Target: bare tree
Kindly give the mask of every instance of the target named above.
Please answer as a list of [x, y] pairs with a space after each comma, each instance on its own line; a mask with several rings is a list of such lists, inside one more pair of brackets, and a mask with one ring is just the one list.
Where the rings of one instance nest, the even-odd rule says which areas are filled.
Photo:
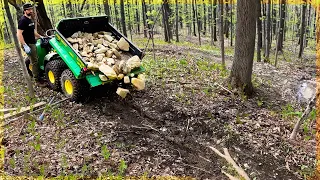
[[124, 0], [120, 0], [120, 11], [121, 19], [122, 31], [123, 35], [127, 37], [127, 32], [126, 28], [125, 15], [124, 4]]
[[19, 56], [19, 62], [22, 69], [23, 70], [24, 78], [27, 84], [29, 95], [31, 98], [35, 98], [34, 91], [31, 79], [29, 75], [26, 67], [24, 62], [21, 50], [16, 33], [17, 33], [16, 28], [15, 28], [11, 13], [8, 4], [8, 0], [4, 0], [4, 6], [7, 16], [10, 26], [13, 37], [15, 44], [16, 50]]
[[306, 6], [306, 2], [305, 0], [303, 1], [302, 10], [301, 22], [300, 35], [300, 48], [298, 57], [301, 58], [302, 56], [303, 51], [304, 47], [305, 27], [306, 29], [305, 25], [306, 27], [306, 19], [305, 17], [307, 5]]
[[260, 0], [256, 0], [258, 1], [257, 10], [257, 29], [258, 33], [257, 31], [258, 36], [257, 47], [257, 61], [259, 62], [261, 61], [261, 57], [262, 41], [262, 29], [261, 12], [261, 2]]
[[219, 7], [220, 13], [220, 39], [221, 51], [222, 61], [222, 65], [225, 66], [225, 54], [224, 50], [225, 52], [224, 45], [224, 30], [223, 26], [224, 28], [223, 22], [224, 24], [223, 8], [223, 0], [219, 0], [220, 8]]
[[235, 52], [234, 59], [230, 76], [231, 85], [235, 88], [239, 87], [242, 88], [247, 95], [251, 95], [253, 91], [252, 81], [252, 71], [254, 52], [255, 43], [256, 25], [256, 8], [257, 0], [237, 0], [237, 14], [236, 31]]

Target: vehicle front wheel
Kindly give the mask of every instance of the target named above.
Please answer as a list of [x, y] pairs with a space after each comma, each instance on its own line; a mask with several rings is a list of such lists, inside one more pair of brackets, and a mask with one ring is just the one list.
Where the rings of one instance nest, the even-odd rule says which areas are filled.
[[60, 59], [56, 59], [48, 62], [45, 67], [45, 72], [46, 78], [51, 89], [56, 90], [56, 91], [60, 89], [60, 78], [62, 73], [67, 67], [65, 63]]
[[89, 86], [88, 82], [84, 79], [76, 79], [71, 70], [69, 69], [67, 69], [62, 72], [60, 81], [63, 93], [72, 101], [76, 101], [77, 102], [81, 101], [84, 97], [86, 97], [89, 90]]

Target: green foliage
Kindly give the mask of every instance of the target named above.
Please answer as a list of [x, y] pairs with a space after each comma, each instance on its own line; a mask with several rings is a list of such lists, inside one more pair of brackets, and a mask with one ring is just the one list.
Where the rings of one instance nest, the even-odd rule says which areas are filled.
[[103, 145], [101, 149], [101, 153], [105, 160], [108, 160], [110, 156], [110, 153], [106, 145]]
[[120, 163], [118, 169], [119, 170], [119, 174], [122, 175], [124, 173], [127, 168], [126, 162], [122, 159], [121, 158]]
[[282, 111], [281, 114], [282, 118], [289, 119], [293, 119], [295, 117], [299, 117], [299, 119], [302, 115], [302, 112], [298, 111], [295, 111], [294, 107], [290, 104], [285, 105], [287, 106], [282, 107]]

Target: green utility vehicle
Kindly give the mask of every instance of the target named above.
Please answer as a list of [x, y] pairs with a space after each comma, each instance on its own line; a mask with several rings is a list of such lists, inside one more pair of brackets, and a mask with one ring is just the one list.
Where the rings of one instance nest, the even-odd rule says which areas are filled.
[[[136, 55], [141, 59], [143, 58], [143, 54], [141, 50], [133, 44], [122, 34], [110, 24], [108, 16], [94, 16], [88, 17], [69, 18], [59, 21], [55, 29], [48, 30], [46, 33], [47, 37], [37, 40], [36, 45], [37, 49], [39, 66], [42, 73], [48, 81], [50, 88], [54, 90], [61, 90], [72, 101], [77, 101], [81, 99], [91, 87], [99, 86], [108, 83], [116, 83], [120, 86], [124, 85], [123, 80], [115, 80], [101, 81], [98, 74], [102, 74], [99, 70], [94, 73], [90, 70], [88, 70], [87, 65], [83, 58], [66, 39], [76, 32], [80, 31], [82, 32], [93, 33], [103, 31], [107, 31], [112, 33], [116, 40], [123, 38], [130, 44], [129, 53], [132, 55]], [[133, 69], [130, 73], [131, 74], [130, 78], [136, 77], [146, 70], [141, 66], [138, 68]], [[30, 75], [32, 75], [32, 67], [29, 60], [26, 60], [26, 65]]]

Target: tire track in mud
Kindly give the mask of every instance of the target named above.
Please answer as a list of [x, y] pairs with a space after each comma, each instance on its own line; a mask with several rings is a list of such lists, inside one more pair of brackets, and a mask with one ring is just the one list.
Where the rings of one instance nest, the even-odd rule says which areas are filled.
[[[183, 175], [188, 175], [202, 179], [207, 178], [211, 178], [216, 175], [220, 179], [226, 178], [221, 175], [221, 167], [227, 163], [206, 147], [206, 143], [214, 140], [211, 140], [217, 138], [219, 139], [230, 135], [222, 129], [224, 125], [229, 122], [228, 117], [222, 117], [225, 115], [218, 112], [222, 110], [218, 106], [212, 110], [215, 117], [215, 122], [208, 124], [204, 122], [209, 118], [202, 115], [189, 115], [179, 112], [165, 100], [156, 101], [153, 95], [138, 93], [126, 100], [121, 100], [113, 99], [111, 104], [109, 104], [110, 109], [115, 113], [114, 116], [120, 116], [121, 124], [117, 127], [122, 131], [127, 131], [127, 134], [123, 135], [122, 139], [127, 138], [133, 135], [133, 142], [140, 141], [137, 139], [150, 138], [155, 144], [146, 144], [147, 151], [141, 153], [149, 154], [154, 149], [158, 149], [165, 148], [174, 159], [182, 158], [178, 165], [184, 167]], [[238, 162], [254, 162], [251, 164], [257, 164], [254, 169], [258, 176], [267, 177], [273, 179], [272, 175], [262, 172], [262, 174], [256, 170], [264, 170], [267, 167], [259, 166], [260, 162], [274, 166], [282, 165], [274, 161], [272, 155], [261, 155], [253, 149], [250, 144], [243, 144], [243, 140], [240, 135], [232, 135], [225, 143], [226, 147], [232, 152], [238, 154], [237, 157], [243, 159]], [[269, 170], [279, 174], [283, 173], [282, 177], [289, 177], [296, 178], [294, 175], [282, 169], [267, 168]], [[187, 126], [195, 128], [191, 130], [185, 130]], [[134, 155], [131, 155], [132, 162], [136, 161]], [[252, 157], [252, 153], [259, 155]], [[235, 148], [241, 148], [240, 152]], [[167, 166], [173, 165], [168, 163]], [[169, 118], [165, 115], [169, 114]], [[176, 128], [181, 126], [181, 129]], [[155, 157], [155, 154], [150, 155]], [[188, 167], [190, 165], [194, 167]]]
[[[119, 138], [120, 140], [131, 139], [135, 142], [139, 142], [139, 139], [149, 138], [157, 144], [156, 146], [152, 145], [146, 147], [152, 151], [153, 148], [159, 149], [161, 147], [166, 149], [174, 159], [182, 158], [178, 166], [185, 168], [184, 172], [180, 175], [187, 175], [195, 177], [208, 178], [214, 176], [221, 177], [220, 168], [220, 163], [217, 159], [217, 156], [204, 145], [197, 143], [197, 139], [191, 135], [191, 131], [185, 131], [185, 129], [180, 130], [175, 127], [186, 127], [188, 122], [187, 119], [188, 115], [178, 113], [169, 105], [164, 105], [168, 107], [160, 108], [152, 113], [144, 110], [143, 103], [136, 101], [133, 99], [142, 100], [138, 97], [143, 95], [138, 93], [126, 100], [121, 100], [116, 97], [107, 97], [107, 101], [109, 101], [104, 108], [109, 110], [111, 112], [113, 118], [120, 117], [118, 126], [116, 131], [122, 132]], [[152, 99], [150, 99], [147, 94], [143, 99], [152, 107], [152, 103], [157, 104], [167, 104], [165, 103], [157, 102]], [[98, 107], [101, 102], [94, 100], [90, 104], [90, 108]], [[163, 117], [166, 113], [173, 116], [169, 118]], [[174, 162], [166, 164], [169, 168]], [[174, 122], [175, 126], [167, 126], [173, 124]], [[151, 112], [154, 107], [149, 109]], [[208, 160], [204, 162], [203, 158]], [[145, 154], [149, 154], [147, 150]], [[189, 165], [194, 166], [194, 167], [187, 166]], [[201, 170], [195, 168], [197, 167], [201, 169]], [[175, 121], [173, 122], [167, 122], [169, 121]]]

